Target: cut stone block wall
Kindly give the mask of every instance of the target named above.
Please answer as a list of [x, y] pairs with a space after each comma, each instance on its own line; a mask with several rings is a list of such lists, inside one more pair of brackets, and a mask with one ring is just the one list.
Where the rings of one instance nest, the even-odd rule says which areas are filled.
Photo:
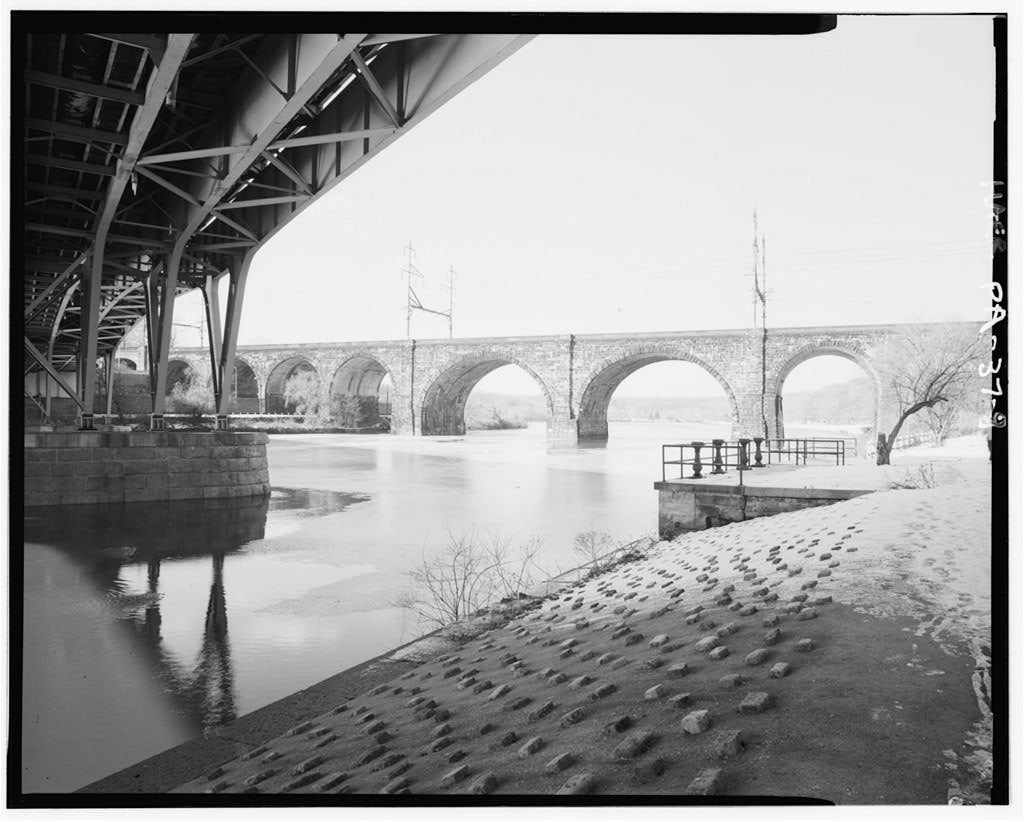
[[659, 535], [664, 539], [669, 539], [684, 531], [700, 530], [733, 522], [825, 505], [867, 494], [870, 490], [840, 489], [772, 488], [672, 481], [654, 483], [654, 487], [659, 493]]
[[165, 432], [94, 432], [25, 434], [24, 439], [24, 502], [26, 507], [44, 505], [231, 498], [269, 495], [270, 489], [266, 450], [267, 434], [224, 431], [210, 432]]

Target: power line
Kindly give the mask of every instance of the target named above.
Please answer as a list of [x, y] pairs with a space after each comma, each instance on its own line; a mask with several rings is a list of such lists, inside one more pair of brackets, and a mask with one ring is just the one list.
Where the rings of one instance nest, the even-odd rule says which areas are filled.
[[413, 286], [413, 281], [424, 282], [424, 276], [414, 264], [413, 259], [415, 251], [410, 242], [405, 248], [407, 255], [407, 263], [402, 272], [406, 274], [407, 286], [407, 304], [406, 309], [407, 331], [407, 339], [411, 338], [411, 319], [415, 310], [448, 318], [450, 340], [453, 334], [453, 299], [455, 291], [454, 281], [455, 273], [453, 266], [449, 268], [447, 289], [449, 293], [449, 308], [447, 312], [429, 308], [423, 305]]

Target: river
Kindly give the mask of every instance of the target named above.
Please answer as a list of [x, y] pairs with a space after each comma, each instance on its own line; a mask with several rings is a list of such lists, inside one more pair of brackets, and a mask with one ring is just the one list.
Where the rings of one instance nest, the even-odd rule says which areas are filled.
[[398, 603], [412, 584], [408, 572], [455, 537], [471, 533], [508, 540], [512, 553], [533, 538], [539, 542], [538, 564], [551, 575], [583, 563], [573, 549], [574, 535], [594, 528], [621, 542], [657, 531], [657, 495], [651, 484], [661, 477], [660, 444], [723, 435], [722, 427], [686, 424], [612, 422], [607, 445], [549, 449], [542, 423], [517, 431], [473, 432], [464, 437], [420, 438], [390, 436], [316, 435], [271, 436], [268, 451], [272, 494], [269, 500], [28, 509], [25, 518], [23, 789], [27, 792], [73, 790], [312, 684], [422, 634], [423, 625]]

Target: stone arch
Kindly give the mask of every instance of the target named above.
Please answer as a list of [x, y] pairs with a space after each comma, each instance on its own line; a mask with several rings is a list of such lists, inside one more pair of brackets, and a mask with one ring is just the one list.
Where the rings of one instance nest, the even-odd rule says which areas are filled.
[[115, 369], [122, 369], [132, 371], [138, 371], [138, 364], [136, 360], [131, 357], [117, 357], [115, 361]]
[[424, 435], [464, 435], [466, 431], [464, 414], [467, 399], [476, 385], [488, 374], [507, 365], [515, 365], [531, 376], [541, 390], [548, 412], [548, 426], [550, 430], [553, 416], [553, 404], [550, 390], [543, 379], [528, 365], [516, 357], [502, 353], [471, 355], [449, 364], [430, 381], [424, 393], [420, 407], [420, 432]]
[[313, 373], [322, 388], [324, 384], [322, 376], [311, 360], [299, 353], [285, 358], [272, 366], [267, 376], [265, 393], [266, 399], [266, 414], [287, 414], [294, 413], [294, 407], [289, 407], [284, 398], [285, 385], [288, 379], [297, 372], [308, 371]]
[[367, 353], [357, 352], [350, 355], [338, 365], [330, 382], [330, 391], [331, 395], [377, 397], [380, 386], [385, 377], [390, 377], [393, 384], [394, 378], [387, 366], [376, 357]]
[[608, 439], [607, 415], [609, 403], [615, 391], [627, 377], [644, 367], [658, 362], [673, 361], [689, 362], [702, 368], [717, 381], [725, 393], [730, 409], [730, 420], [734, 430], [739, 423], [739, 408], [732, 388], [719, 372], [704, 360], [694, 354], [669, 347], [644, 347], [607, 358], [592, 369], [587, 376], [577, 409], [577, 435], [580, 440], [593, 440]]
[[260, 406], [259, 378], [255, 367], [244, 357], [236, 356], [232, 373], [230, 386], [231, 410], [235, 413], [259, 413]]
[[[364, 352], [356, 352], [347, 356], [336, 368], [330, 382], [328, 391], [330, 396], [332, 416], [336, 417], [342, 425], [355, 428], [367, 428], [379, 424], [381, 416], [390, 416], [391, 394], [394, 390], [395, 380], [391, 371], [377, 356]], [[391, 389], [385, 406], [380, 401], [380, 389], [385, 380], [389, 381]]]
[[881, 384], [878, 374], [872, 363], [865, 353], [857, 347], [834, 343], [807, 345], [794, 352], [777, 371], [768, 388], [767, 402], [771, 403], [773, 427], [772, 435], [780, 438], [785, 436], [784, 411], [782, 404], [782, 391], [785, 380], [796, 367], [813, 358], [825, 356], [835, 356], [854, 362], [863, 370], [874, 388], [875, 395], [873, 429], [878, 430], [880, 416]]
[[173, 388], [178, 382], [183, 382], [189, 370], [197, 370], [192, 362], [185, 359], [177, 358], [169, 360], [168, 364], [166, 385], [165, 386], [165, 394], [170, 395]]

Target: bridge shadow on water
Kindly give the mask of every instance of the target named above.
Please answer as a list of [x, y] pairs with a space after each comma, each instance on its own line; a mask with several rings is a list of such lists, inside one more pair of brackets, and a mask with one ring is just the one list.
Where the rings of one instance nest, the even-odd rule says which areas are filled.
[[[228, 601], [224, 578], [225, 558], [264, 538], [269, 513], [277, 512], [313, 517], [339, 512], [368, 496], [306, 489], [274, 488], [269, 498], [145, 503], [93, 506], [82, 505], [26, 508], [24, 516], [24, 543], [38, 543], [56, 549], [88, 582], [126, 641], [172, 699], [177, 713], [195, 730], [205, 729], [237, 719], [237, 699], [228, 630]], [[198, 608], [206, 600], [199, 651], [194, 659], [181, 659], [168, 649], [163, 630], [161, 571], [170, 563], [199, 560], [210, 557], [209, 584], [204, 599], [197, 588], [191, 599]], [[124, 572], [135, 566], [145, 567], [145, 592], [140, 592], [125, 580]], [[26, 626], [26, 650], [34, 638]]]

